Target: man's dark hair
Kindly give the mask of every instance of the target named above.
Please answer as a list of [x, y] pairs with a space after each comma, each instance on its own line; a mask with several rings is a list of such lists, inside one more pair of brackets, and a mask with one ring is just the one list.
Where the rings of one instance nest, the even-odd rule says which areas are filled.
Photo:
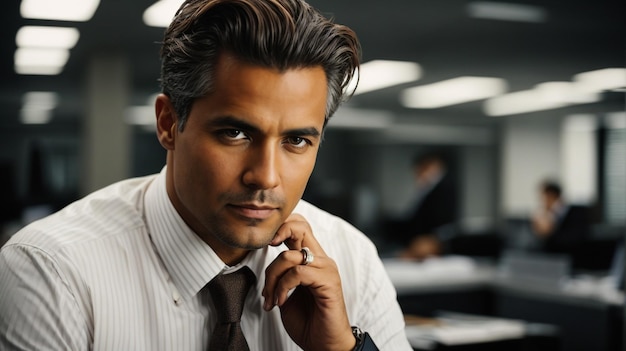
[[542, 187], [541, 188], [544, 193], [552, 195], [558, 198], [561, 196], [561, 189], [560, 185], [556, 182], [555, 181], [547, 180], [542, 183]]
[[425, 153], [421, 153], [414, 156], [412, 160], [411, 165], [415, 168], [423, 166], [437, 162], [439, 162], [443, 165], [446, 165], [448, 160], [444, 152], [439, 150], [431, 151]]
[[354, 32], [346, 26], [334, 24], [302, 0], [186, 0], [165, 32], [161, 50], [161, 84], [163, 93], [171, 99], [179, 121], [179, 130], [183, 129], [192, 105], [196, 99], [210, 93], [213, 88], [217, 59], [222, 52], [228, 52], [244, 62], [281, 71], [292, 69], [321, 66], [326, 74], [328, 89], [325, 122], [329, 119], [349, 93], [346, 88], [359, 66], [360, 54], [360, 45]]

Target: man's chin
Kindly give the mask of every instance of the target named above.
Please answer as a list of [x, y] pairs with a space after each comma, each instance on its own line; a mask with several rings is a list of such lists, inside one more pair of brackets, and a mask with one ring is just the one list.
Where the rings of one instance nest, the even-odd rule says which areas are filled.
[[255, 250], [264, 248], [268, 246], [274, 237], [277, 229], [275, 229], [271, 226], [245, 226], [242, 228], [235, 229], [237, 234], [232, 230], [229, 235], [225, 235], [221, 236], [221, 240], [228, 245], [234, 247], [250, 250]]
[[263, 249], [269, 245], [269, 242], [262, 244], [249, 243], [243, 244], [237, 247], [239, 248], [247, 250], [254, 251], [261, 249]]

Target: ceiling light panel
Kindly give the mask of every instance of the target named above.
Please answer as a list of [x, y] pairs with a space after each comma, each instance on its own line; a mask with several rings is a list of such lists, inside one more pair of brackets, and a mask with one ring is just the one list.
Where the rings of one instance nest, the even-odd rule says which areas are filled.
[[161, 0], [156, 2], [150, 6], [144, 11], [143, 16], [143, 20], [146, 25], [153, 27], [168, 27], [172, 20], [176, 12], [183, 2], [182, 0]]
[[411, 108], [436, 108], [484, 99], [503, 94], [507, 91], [508, 86], [505, 80], [500, 78], [467, 76], [463, 76], [431, 84], [405, 89], [401, 94], [400, 99], [403, 106]]
[[553, 100], [544, 99], [537, 90], [524, 90], [493, 98], [486, 101], [483, 107], [485, 113], [489, 116], [500, 116], [524, 113], [550, 109], [561, 107], [566, 105]]
[[54, 48], [71, 49], [77, 44], [80, 34], [76, 28], [62, 27], [36, 26], [23, 26], [18, 31], [16, 35], [16, 43], [18, 47], [43, 48]]
[[125, 119], [126, 123], [133, 125], [151, 125], [155, 123], [155, 118], [154, 107], [151, 105], [142, 105], [138, 106], [131, 106], [126, 108], [125, 113]]
[[18, 48], [16, 51], [14, 56], [15, 70], [18, 74], [30, 74], [53, 75], [59, 74], [61, 72], [69, 57], [69, 51], [66, 49], [59, 49], [23, 48]]
[[471, 2], [467, 5], [467, 11], [469, 16], [475, 18], [522, 22], [530, 22], [539, 23], [547, 21], [547, 11], [542, 7], [523, 4], [497, 2], [481, 1]]
[[71, 21], [82, 22], [89, 21], [93, 16], [99, 5], [100, 0], [22, 0], [20, 8], [20, 13], [23, 18], [32, 19], [39, 19], [65, 21]]
[[520, 91], [492, 98], [486, 101], [483, 107], [485, 113], [490, 116], [501, 116], [533, 112], [558, 108], [575, 104], [592, 103], [600, 100], [600, 95], [581, 90], [579, 86], [575, 83], [569, 82], [546, 82], [537, 85], [534, 89]]
[[22, 108], [20, 111], [20, 122], [24, 124], [46, 124], [51, 120], [52, 116], [52, 111], [48, 110], [33, 108]]
[[22, 98], [22, 102], [24, 106], [38, 107], [40, 108], [51, 109], [56, 107], [58, 103], [58, 94], [54, 92], [36, 91], [32, 91], [24, 94]]
[[56, 75], [60, 74], [63, 70], [63, 66], [56, 66], [34, 65], [18, 65], [16, 64], [14, 68], [16, 73], [22, 75]]
[[578, 84], [572, 82], [558, 81], [546, 82], [538, 84], [535, 87], [542, 99], [559, 103], [568, 104], [578, 104], [597, 102], [599, 97], [597, 93], [592, 93], [584, 89]]
[[626, 68], [607, 68], [603, 69], [586, 72], [578, 74], [573, 77], [573, 81], [577, 83], [583, 89], [590, 92], [599, 92], [618, 89], [626, 87]]
[[[417, 81], [422, 76], [422, 70], [419, 64], [412, 62], [384, 60], [373, 60], [361, 65], [359, 69], [359, 77], [358, 86], [354, 94], [356, 95], [397, 85]], [[357, 83], [355, 76], [348, 87], [348, 91], [352, 91]]]
[[52, 110], [58, 105], [58, 94], [54, 92], [29, 92], [24, 94], [22, 98], [23, 105], [20, 111], [20, 121], [24, 124], [44, 124], [49, 122], [52, 116]]

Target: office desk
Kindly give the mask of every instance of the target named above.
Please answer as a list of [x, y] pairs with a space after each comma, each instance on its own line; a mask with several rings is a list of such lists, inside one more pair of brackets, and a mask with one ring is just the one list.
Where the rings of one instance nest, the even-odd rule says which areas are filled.
[[539, 285], [525, 284], [521, 282], [497, 280], [494, 283], [494, 310], [497, 315], [508, 318], [516, 318], [530, 321], [555, 325], [559, 327], [561, 331], [562, 350], [622, 350], [623, 341], [623, 294], [599, 294], [588, 291], [582, 291], [565, 287], [561, 288], [555, 286], [547, 287]]
[[555, 325], [559, 330], [562, 351], [579, 350], [621, 350], [622, 344], [624, 294], [610, 289], [600, 290], [593, 281], [584, 283], [574, 280], [561, 284], [523, 281], [502, 277], [494, 264], [476, 262], [469, 258], [459, 257], [450, 257], [423, 263], [400, 262], [395, 260], [386, 260], [385, 264], [392, 281], [398, 290], [398, 300], [405, 313], [423, 316], [434, 316], [440, 310], [524, 320], [528, 322]]
[[493, 299], [491, 289], [495, 274], [494, 265], [478, 264], [466, 257], [449, 257], [445, 259], [432, 259], [419, 264], [411, 262], [389, 259], [384, 261], [387, 271], [398, 293], [398, 300], [403, 309], [404, 313], [422, 316], [434, 316], [436, 312], [442, 310], [473, 314], [493, 315], [492, 310]]

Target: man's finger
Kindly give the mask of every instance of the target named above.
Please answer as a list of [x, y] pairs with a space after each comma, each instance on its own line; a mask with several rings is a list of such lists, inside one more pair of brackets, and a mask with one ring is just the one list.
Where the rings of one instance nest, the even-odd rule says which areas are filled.
[[303, 260], [303, 255], [300, 251], [292, 250], [288, 250], [281, 253], [265, 270], [265, 285], [262, 294], [265, 299], [264, 309], [269, 310], [276, 304], [275, 293], [276, 284], [287, 271], [295, 266], [302, 264]]
[[270, 244], [274, 246], [277, 246], [283, 243], [289, 248], [294, 250], [298, 250], [302, 248], [302, 243], [307, 235], [312, 231], [308, 223], [301, 215], [293, 214], [280, 226]]

